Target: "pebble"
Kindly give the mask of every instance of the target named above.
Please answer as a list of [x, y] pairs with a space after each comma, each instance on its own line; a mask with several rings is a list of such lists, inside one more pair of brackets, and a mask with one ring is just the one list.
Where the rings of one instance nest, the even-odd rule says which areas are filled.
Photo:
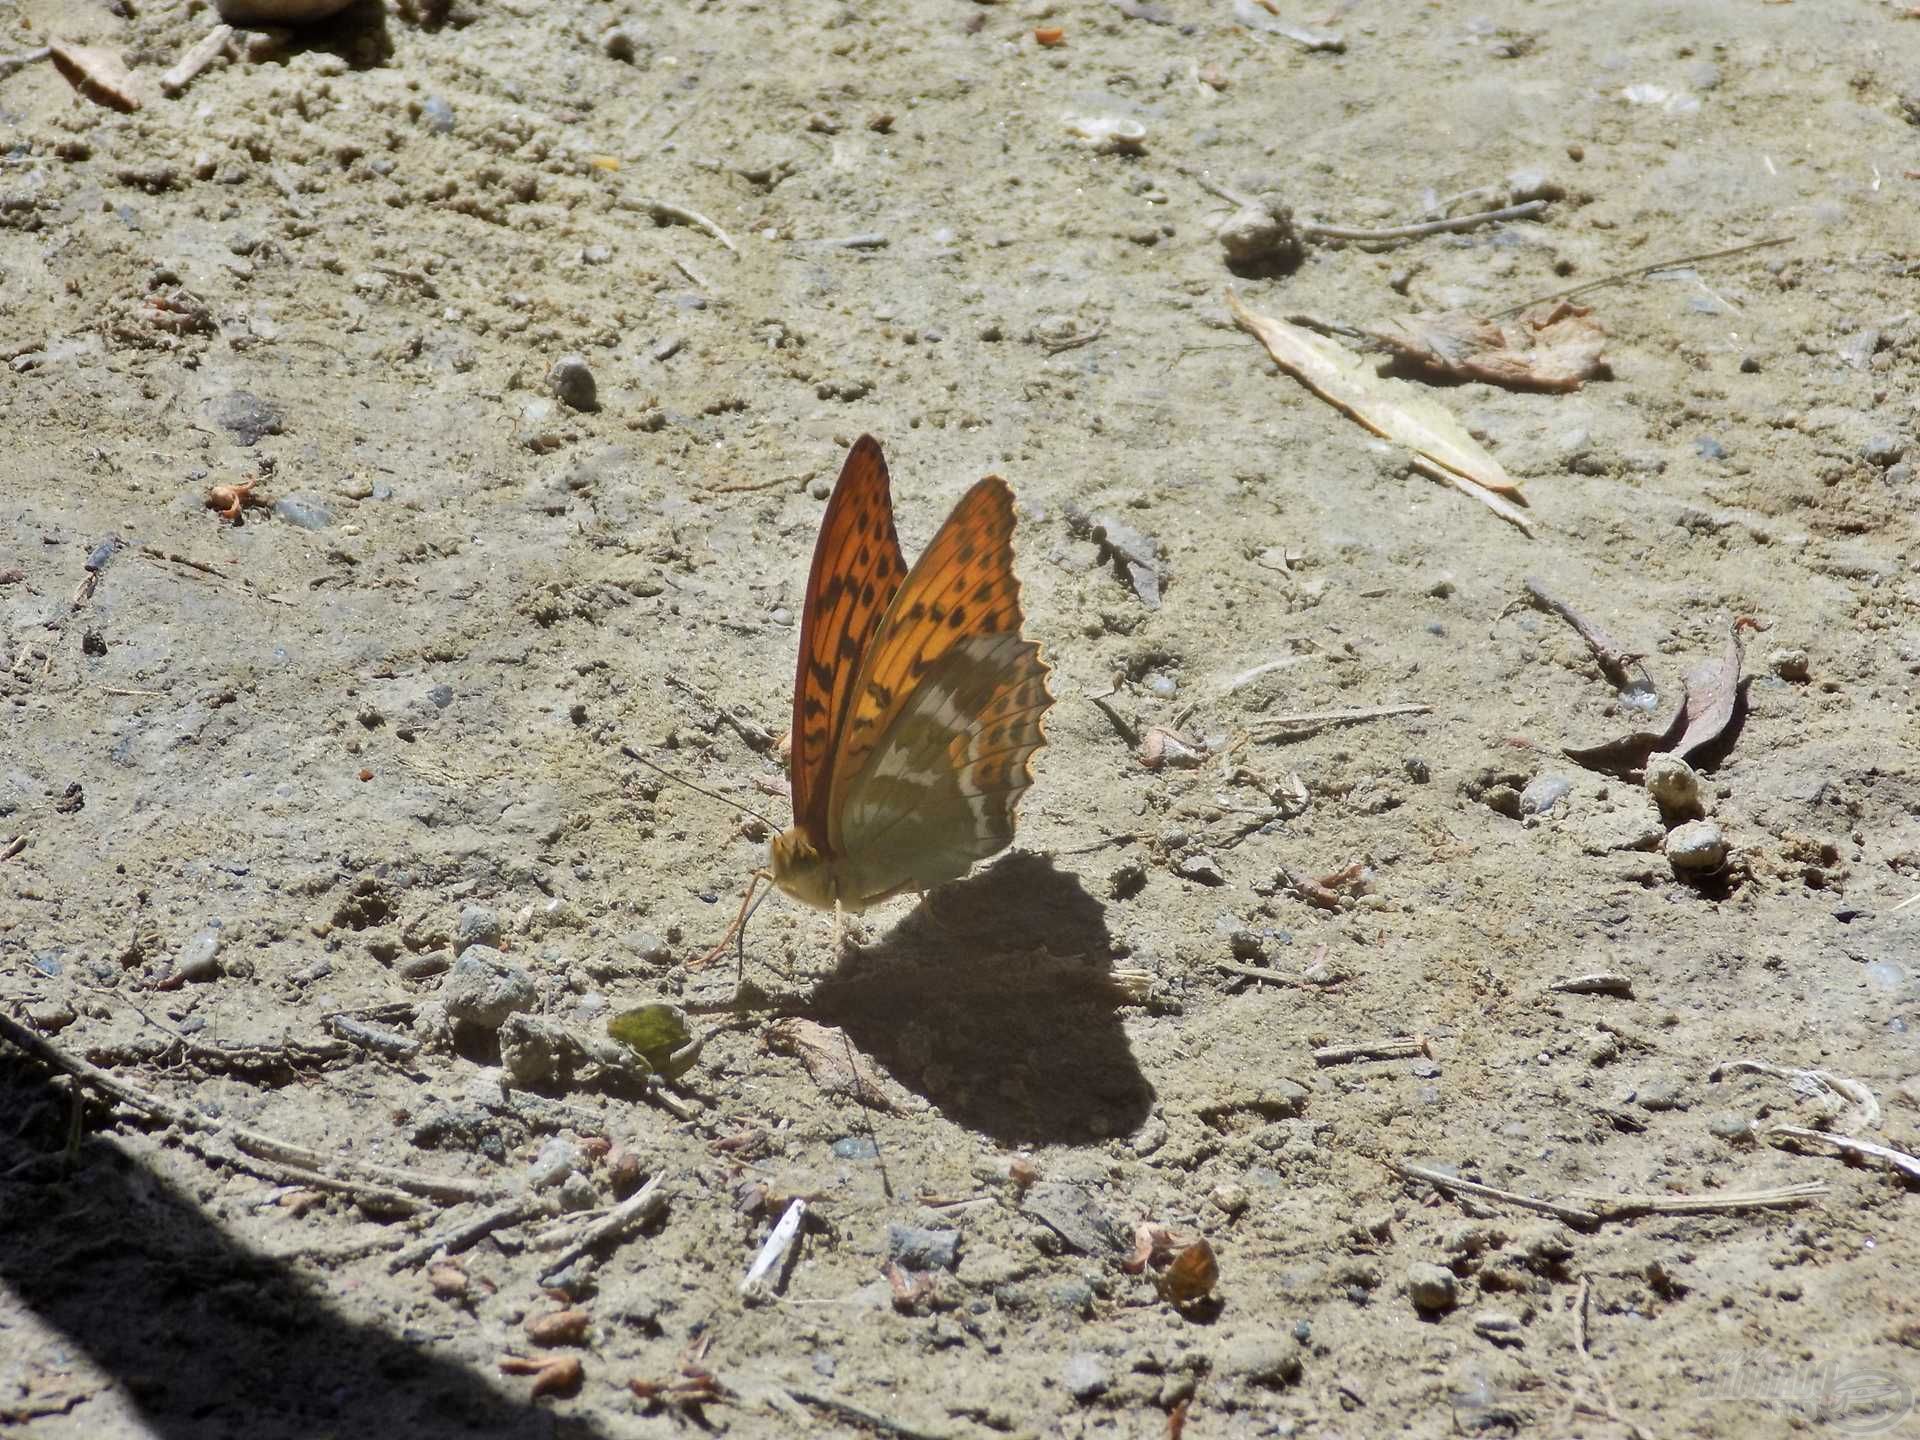
[[1718, 825], [1711, 821], [1701, 820], [1681, 824], [1668, 833], [1664, 847], [1666, 856], [1675, 871], [1694, 874], [1715, 871], [1726, 863], [1729, 847]]
[[1892, 466], [1903, 458], [1905, 450], [1904, 442], [1890, 434], [1880, 434], [1872, 437], [1862, 444], [1859, 454], [1870, 463], [1883, 468]]
[[1408, 756], [1403, 761], [1403, 768], [1410, 779], [1417, 784], [1428, 784], [1431, 779], [1431, 768], [1428, 761], [1418, 756]]
[[308, 530], [318, 530], [326, 528], [332, 523], [331, 511], [317, 501], [297, 496], [287, 496], [277, 499], [272, 506], [272, 513], [283, 521]]
[[1681, 1086], [1677, 1081], [1664, 1077], [1660, 1077], [1649, 1081], [1638, 1087], [1635, 1101], [1642, 1108], [1652, 1112], [1683, 1110], [1689, 1107]]
[[1044, 1293], [1047, 1304], [1058, 1313], [1074, 1315], [1084, 1319], [1091, 1318], [1095, 1308], [1096, 1294], [1091, 1284], [1081, 1277], [1068, 1277], [1048, 1283]]
[[1457, 1280], [1452, 1271], [1441, 1265], [1423, 1262], [1410, 1266], [1407, 1274], [1406, 1291], [1415, 1308], [1427, 1313], [1443, 1313], [1452, 1309], [1457, 1302]]
[[1161, 672], [1156, 671], [1148, 674], [1142, 682], [1144, 688], [1151, 694], [1159, 698], [1168, 699], [1174, 698], [1178, 692], [1178, 683], [1174, 678]]
[[253, 446], [264, 436], [282, 434], [284, 423], [283, 416], [277, 408], [249, 391], [236, 390], [221, 397], [213, 403], [212, 418], [242, 446]]
[[1700, 816], [1703, 812], [1700, 795], [1700, 782], [1697, 773], [1679, 756], [1669, 753], [1660, 753], [1650, 757], [1646, 766], [1644, 783], [1647, 792], [1665, 817], [1672, 819]]
[[878, 1147], [872, 1138], [862, 1136], [844, 1138], [834, 1142], [831, 1147], [831, 1153], [837, 1158], [845, 1160], [870, 1160], [878, 1157]]
[[474, 944], [457, 960], [440, 993], [450, 1019], [496, 1031], [511, 1013], [532, 1010], [537, 1002], [537, 990], [529, 974], [508, 962], [502, 953], [489, 945]]
[[1767, 663], [1771, 672], [1777, 677], [1788, 682], [1805, 683], [1810, 677], [1810, 658], [1806, 650], [1799, 648], [1780, 648], [1770, 652]]
[[579, 1046], [561, 1026], [540, 1016], [524, 1013], [512, 1013], [499, 1026], [499, 1044], [503, 1067], [515, 1086], [527, 1087], [551, 1084], [570, 1076]]
[[1210, 1202], [1223, 1213], [1230, 1217], [1237, 1217], [1249, 1208], [1250, 1197], [1245, 1187], [1235, 1182], [1224, 1182], [1214, 1187], [1209, 1196]]
[[582, 1159], [581, 1153], [575, 1142], [556, 1136], [545, 1142], [529, 1168], [528, 1179], [535, 1190], [544, 1190], [562, 1183], [578, 1169]]
[[1555, 775], [1543, 775], [1532, 780], [1520, 794], [1518, 803], [1519, 813], [1523, 816], [1536, 816], [1545, 814], [1570, 792], [1572, 787], [1571, 781], [1564, 777]]
[[214, 929], [207, 929], [198, 933], [183, 946], [176, 958], [170, 978], [186, 981], [205, 981], [217, 978], [219, 974], [217, 958], [222, 947], [221, 937]]
[[1739, 1111], [1721, 1111], [1708, 1118], [1707, 1131], [1716, 1138], [1731, 1143], [1744, 1143], [1752, 1141], [1754, 1128], [1750, 1117]]
[[575, 411], [590, 412], [598, 409], [596, 381], [584, 357], [568, 353], [554, 362], [546, 378], [549, 389], [557, 399]]
[[1838, 344], [1837, 353], [1842, 362], [1851, 368], [1866, 369], [1880, 345], [1880, 333], [1873, 329], [1865, 329], [1851, 333]]
[[437, 134], [448, 134], [454, 129], [455, 115], [452, 105], [441, 96], [428, 96], [421, 106], [420, 118], [429, 130]]
[[914, 1227], [900, 1224], [890, 1224], [887, 1233], [887, 1251], [889, 1259], [910, 1270], [925, 1271], [937, 1269], [952, 1270], [956, 1263], [959, 1238], [958, 1230]]
[[1302, 257], [1303, 247], [1295, 227], [1291, 210], [1272, 201], [1243, 207], [1220, 225], [1215, 234], [1231, 269], [1285, 269], [1296, 265]]
[[486, 907], [470, 906], [462, 909], [456, 925], [453, 945], [456, 955], [477, 944], [498, 949], [502, 933], [501, 921], [497, 911]]
[[1224, 1342], [1218, 1354], [1216, 1364], [1219, 1371], [1230, 1377], [1266, 1387], [1277, 1388], [1295, 1383], [1303, 1372], [1300, 1344], [1293, 1335], [1281, 1330], [1260, 1327], [1243, 1331]]
[[1702, 459], [1721, 460], [1728, 458], [1729, 452], [1721, 443], [1711, 436], [1702, 436], [1693, 441], [1695, 453]]
[[40, 1032], [50, 1034], [57, 1033], [76, 1021], [77, 1015], [69, 1004], [60, 1000], [49, 1000], [30, 1005], [25, 1012], [29, 1024]]
[[410, 956], [396, 966], [397, 973], [406, 980], [422, 980], [434, 977], [447, 971], [452, 963], [452, 958], [446, 951], [432, 951]]
[[1110, 1389], [1111, 1381], [1104, 1362], [1096, 1355], [1081, 1351], [1069, 1357], [1062, 1373], [1062, 1380], [1067, 1390], [1075, 1399], [1084, 1403], [1093, 1400]]
[[1476, 1333], [1496, 1344], [1510, 1345], [1519, 1343], [1520, 1320], [1510, 1313], [1501, 1311], [1482, 1311], [1475, 1314], [1472, 1323]]
[[1224, 885], [1226, 878], [1218, 863], [1211, 854], [1200, 853], [1181, 857], [1174, 867], [1177, 874], [1184, 878], [1209, 886]]

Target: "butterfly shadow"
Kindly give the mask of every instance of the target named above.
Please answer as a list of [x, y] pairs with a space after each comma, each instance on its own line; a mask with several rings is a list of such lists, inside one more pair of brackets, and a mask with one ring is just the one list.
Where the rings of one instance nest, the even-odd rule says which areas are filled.
[[[71, 1096], [62, 1083], [0, 1042], [0, 1336], [0, 1386], [28, 1385], [35, 1374], [52, 1377], [73, 1400], [73, 1415], [85, 1433], [97, 1381], [72, 1373], [75, 1350], [86, 1354], [137, 1413], [141, 1433], [162, 1440], [219, 1440], [283, 1436], [406, 1435], [412, 1440], [601, 1440], [600, 1426], [501, 1395], [482, 1373], [428, 1352], [418, 1331], [392, 1332], [341, 1316], [320, 1285], [238, 1242], [209, 1219], [201, 1206], [110, 1138], [91, 1135], [66, 1151]], [[60, 1335], [37, 1347], [18, 1328], [22, 1307]], [[446, 1339], [467, 1322], [453, 1315], [415, 1320], [431, 1339]], [[0, 1418], [20, 1396], [0, 1394]]]
[[814, 991], [808, 1010], [823, 1022], [843, 1026], [856, 1047], [956, 1122], [1005, 1143], [1083, 1142], [1129, 1133], [1146, 1120], [1154, 1096], [1127, 1045], [1119, 1010], [1129, 999], [1111, 976], [1112, 943], [1101, 906], [1078, 881], [1044, 857], [1015, 852], [966, 880], [932, 892], [901, 923], [875, 943], [852, 951]]

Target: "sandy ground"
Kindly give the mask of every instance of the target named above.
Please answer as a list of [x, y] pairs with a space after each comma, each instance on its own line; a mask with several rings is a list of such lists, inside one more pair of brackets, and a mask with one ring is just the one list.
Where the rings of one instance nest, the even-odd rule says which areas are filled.
[[[1191, 1435], [1920, 1435], [1915, 1197], [1887, 1168], [1765, 1133], [1782, 1123], [1915, 1149], [1920, 852], [1913, 721], [1920, 24], [1891, 3], [1336, 5], [1193, 3], [456, 4], [446, 16], [366, 4], [328, 28], [249, 36], [175, 97], [158, 80], [213, 20], [199, 5], [24, 0], [0, 18], [0, 51], [23, 55], [55, 36], [120, 54], [146, 103], [121, 115], [35, 61], [0, 78], [0, 688], [0, 1014], [145, 1093], [76, 1104], [51, 1061], [0, 1043], [0, 1430], [38, 1437], [679, 1433], [710, 1374], [706, 1423], [736, 1435]], [[745, 948], [754, 1010], [730, 1017], [734, 967], [692, 971], [764, 850], [763, 827], [623, 760], [621, 744], [785, 824], [781, 761], [804, 576], [828, 484], [859, 432], [884, 440], [909, 557], [980, 474], [1014, 485], [1029, 632], [1047, 647], [1059, 699], [1014, 852], [931, 898], [870, 911], [836, 956], [831, 918], [769, 901]], [[1612, 374], [1570, 394], [1428, 386], [1526, 486], [1532, 540], [1311, 396], [1226, 319], [1227, 285], [1257, 310], [1367, 324], [1456, 307], [1486, 314], [1608, 276], [1778, 237], [1785, 242], [1592, 290]], [[676, 1096], [586, 1060], [507, 1087], [489, 1027], [448, 1028], [454, 950], [477, 940], [537, 1020], [599, 1045], [611, 1012], [665, 999], [710, 1034]], [[1752, 616], [1739, 712], [1698, 764], [1725, 865], [1682, 880], [1646, 791], [1561, 754], [1661, 722], [1737, 616]], [[1310, 242], [1298, 263], [1230, 273], [1214, 230], [1232, 211], [1195, 176], [1324, 222], [1377, 227], [1544, 194], [1544, 214], [1383, 249]], [[1215, 1248], [1218, 1291], [1184, 1313], [1121, 1265], [1143, 1220]], [[1573, 628], [1526, 600], [1531, 575], [1645, 661], [1657, 718], [1618, 697]], [[873, 1075], [882, 1110], [783, 1047], [774, 1017], [823, 1025]], [[791, 1196], [812, 1216], [773, 1292], [749, 1305], [739, 1280]], [[643, 1179], [658, 1181], [637, 1229], [570, 1259], [563, 1242]], [[1618, 1197], [1733, 1196], [1812, 1185], [1780, 1207], [1621, 1211]], [[1122, 732], [1162, 725], [1207, 752], [1197, 767], [1146, 768]], [[1427, 1166], [1573, 1211], [1442, 1194], [1397, 1166]], [[1318, 1065], [1315, 1049], [1414, 1035], [1427, 1053]], [[505, 1355], [580, 1361], [571, 1394], [499, 1368]], [[546, 377], [569, 354], [592, 373], [597, 409], [557, 400]], [[1283, 716], [1393, 704], [1427, 711], [1318, 728]], [[1142, 127], [1138, 146], [1089, 145], [1067, 118]], [[238, 525], [206, 507], [210, 488], [252, 479]], [[584, 1327], [542, 1346], [527, 1324], [571, 1305]], [[1152, 545], [1159, 603], [1113, 550]]]

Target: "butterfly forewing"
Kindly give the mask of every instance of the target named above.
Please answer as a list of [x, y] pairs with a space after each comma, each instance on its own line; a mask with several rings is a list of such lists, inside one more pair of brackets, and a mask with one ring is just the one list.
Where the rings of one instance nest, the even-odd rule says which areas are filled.
[[893, 521], [888, 472], [878, 441], [864, 434], [855, 444], [842, 469], [822, 521], [806, 592], [792, 719], [790, 773], [795, 823], [821, 852], [828, 849], [832, 774], [854, 703], [858, 674], [876, 631], [907, 571]]

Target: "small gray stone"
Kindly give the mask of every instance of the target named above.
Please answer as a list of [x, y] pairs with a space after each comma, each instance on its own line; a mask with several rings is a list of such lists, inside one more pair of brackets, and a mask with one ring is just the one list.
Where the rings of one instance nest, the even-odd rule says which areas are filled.
[[525, 971], [509, 963], [497, 948], [475, 943], [458, 959], [440, 991], [449, 1019], [496, 1031], [511, 1013], [533, 1010], [538, 998], [535, 984]]
[[845, 1160], [870, 1160], [878, 1157], [878, 1147], [872, 1138], [864, 1136], [842, 1138], [834, 1142], [830, 1148], [833, 1155], [837, 1158]]
[[1495, 1344], [1509, 1346], [1520, 1344], [1521, 1321], [1515, 1316], [1505, 1311], [1480, 1311], [1474, 1315], [1472, 1323], [1476, 1333]]
[[546, 1085], [567, 1079], [583, 1054], [577, 1041], [558, 1023], [530, 1013], [512, 1013], [505, 1018], [498, 1029], [502, 1063], [512, 1083], [524, 1087]]
[[276, 499], [271, 508], [273, 514], [283, 521], [303, 529], [316, 530], [327, 528], [332, 522], [332, 512], [318, 501], [303, 496], [293, 495]]
[[1810, 677], [1810, 658], [1806, 650], [1798, 648], [1780, 648], [1769, 653], [1768, 662], [1769, 669], [1778, 678], [1793, 683], [1805, 683]]
[[1897, 436], [1883, 433], [1873, 436], [1861, 445], [1860, 454], [1866, 461], [1882, 468], [1892, 466], [1903, 458], [1905, 445]]
[[593, 1209], [598, 1206], [601, 1197], [591, 1177], [576, 1170], [567, 1176], [561, 1185], [559, 1196], [561, 1207], [566, 1212], [579, 1212]]
[[176, 958], [169, 978], [184, 981], [207, 981], [217, 978], [220, 973], [217, 958], [222, 947], [222, 940], [218, 931], [210, 928], [198, 933], [183, 946]]
[[1843, 363], [1854, 369], [1866, 369], [1880, 345], [1880, 333], [1873, 329], [1864, 329], [1852, 333], [1842, 339], [1837, 348], [1837, 352]]
[[452, 105], [442, 97], [435, 95], [429, 97], [422, 103], [420, 117], [423, 124], [434, 134], [448, 134], [454, 129], [455, 115]]
[[1220, 225], [1215, 234], [1231, 269], [1285, 269], [1297, 265], [1303, 254], [1303, 246], [1294, 225], [1291, 210], [1280, 204], [1265, 201], [1243, 207]]
[[561, 1184], [579, 1168], [582, 1159], [580, 1149], [571, 1141], [557, 1135], [545, 1142], [529, 1169], [528, 1180], [534, 1189], [543, 1190]]
[[1648, 1111], [1661, 1112], [1687, 1109], [1688, 1105], [1681, 1086], [1677, 1081], [1667, 1077], [1657, 1077], [1639, 1086], [1635, 1098], [1637, 1104]]
[[1050, 1282], [1046, 1287], [1044, 1295], [1047, 1305], [1059, 1313], [1077, 1316], [1085, 1320], [1093, 1315], [1096, 1301], [1095, 1291], [1089, 1282], [1080, 1277], [1067, 1277]]
[[1700, 820], [1679, 825], [1667, 834], [1664, 850], [1667, 858], [1676, 873], [1701, 874], [1717, 870], [1726, 863], [1729, 847], [1718, 825], [1710, 821]]
[[1541, 775], [1530, 782], [1519, 795], [1518, 805], [1520, 816], [1538, 816], [1548, 812], [1572, 790], [1571, 781], [1560, 775]]
[[1093, 1400], [1110, 1388], [1111, 1382], [1106, 1366], [1099, 1356], [1085, 1352], [1079, 1352], [1069, 1357], [1062, 1374], [1063, 1381], [1068, 1391], [1075, 1399], [1084, 1403]]
[[1443, 1265], [1421, 1262], [1410, 1266], [1407, 1273], [1406, 1292], [1413, 1305], [1423, 1312], [1437, 1314], [1451, 1310], [1457, 1302], [1457, 1280], [1452, 1271]]
[[900, 1224], [889, 1224], [887, 1238], [887, 1252], [891, 1260], [910, 1270], [926, 1271], [937, 1269], [952, 1270], [956, 1264], [959, 1236], [958, 1230], [914, 1227]]
[[1218, 1352], [1216, 1363], [1219, 1372], [1231, 1378], [1270, 1388], [1280, 1388], [1297, 1382], [1302, 1372], [1301, 1346], [1293, 1335], [1281, 1330], [1256, 1327], [1242, 1332], [1225, 1341]]
[[1226, 877], [1212, 854], [1201, 853], [1184, 856], [1175, 864], [1174, 869], [1181, 877], [1209, 886], [1224, 885]]
[[1709, 1117], [1707, 1124], [1708, 1132], [1716, 1138], [1729, 1143], [1745, 1143], [1753, 1140], [1754, 1128], [1751, 1118], [1742, 1112], [1732, 1111], [1721, 1111]]
[[1678, 754], [1660, 753], [1648, 757], [1645, 773], [1645, 788], [1666, 819], [1673, 820], [1697, 817], [1702, 814], [1699, 776]]
[[490, 908], [478, 906], [463, 907], [457, 922], [454, 939], [456, 956], [475, 944], [484, 945], [497, 949], [502, 935], [502, 927], [498, 913]]
[[242, 446], [254, 446], [264, 436], [282, 434], [284, 422], [282, 414], [275, 406], [247, 390], [236, 390], [221, 397], [213, 403], [212, 418]]
[[598, 409], [596, 381], [584, 357], [577, 354], [569, 354], [561, 357], [554, 362], [547, 375], [547, 384], [554, 396], [574, 411], [590, 412]]

